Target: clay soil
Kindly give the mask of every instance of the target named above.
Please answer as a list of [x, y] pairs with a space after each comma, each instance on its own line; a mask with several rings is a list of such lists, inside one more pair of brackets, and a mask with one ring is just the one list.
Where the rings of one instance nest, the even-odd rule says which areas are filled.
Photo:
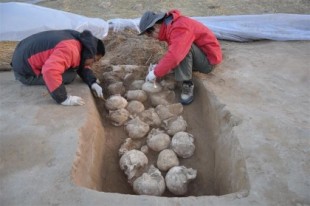
[[[295, 0], [297, 1], [285, 0], [280, 2], [276, 0], [264, 1], [256, 0], [252, 1], [248, 0], [242, 0], [238, 1], [230, 0], [221, 1], [207, 0], [185, 1], [159, 0], [137, 1], [132, 0], [106, 1], [81, 1], [68, 0], [64, 1], [44, 1], [37, 4], [39, 5], [59, 9], [91, 17], [97, 17], [105, 19], [120, 18], [136, 18], [141, 16], [144, 11], [149, 10], [156, 10], [165, 11], [174, 8], [180, 9], [185, 15], [194, 16], [202, 16], [248, 14], [279, 13], [309, 13], [310, 9], [310, 4], [308, 0]], [[122, 32], [114, 33], [111, 31], [104, 41], [107, 49], [107, 54], [102, 61], [95, 65], [94, 70], [97, 76], [101, 79], [103, 73], [111, 65], [141, 65], [146, 66], [152, 63], [156, 63], [164, 53], [166, 48], [166, 44], [143, 37], [137, 37], [137, 31], [127, 30]], [[133, 192], [123, 172], [119, 169], [118, 162], [119, 161], [118, 150], [120, 146], [127, 136], [124, 131], [112, 125], [107, 118], [107, 111], [105, 111], [102, 101], [97, 101], [98, 109], [102, 117], [102, 122], [106, 132], [107, 140], [105, 147], [108, 148], [104, 158], [104, 166], [102, 169], [103, 178], [102, 191], [108, 192], [127, 193], [132, 194]], [[194, 108], [201, 108], [203, 101], [197, 101], [185, 110], [184, 115], [191, 124], [188, 129], [198, 137], [205, 137], [209, 135], [207, 131], [198, 129], [204, 127], [199, 124], [199, 119], [195, 118]], [[205, 188], [205, 185], [213, 185], [212, 180], [207, 180], [203, 182], [197, 179], [197, 184], [192, 186], [190, 195], [217, 195], [213, 186]], [[202, 150], [196, 153], [189, 165], [199, 171], [210, 171], [206, 167], [213, 167], [214, 162], [207, 166], [196, 160], [202, 158], [197, 155], [202, 155]], [[9, 42], [7, 50], [1, 52], [3, 59], [9, 59], [13, 47]], [[224, 62], [227, 57], [225, 50], [233, 50], [234, 46], [222, 40], [224, 55]], [[206, 139], [200, 138], [198, 144], [208, 145]], [[207, 156], [211, 159], [213, 158], [211, 152]], [[171, 194], [166, 194], [166, 196], [171, 196]]]

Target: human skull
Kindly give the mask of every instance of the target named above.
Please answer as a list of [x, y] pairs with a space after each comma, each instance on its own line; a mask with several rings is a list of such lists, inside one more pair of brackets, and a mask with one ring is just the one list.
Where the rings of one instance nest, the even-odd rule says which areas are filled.
[[171, 147], [176, 154], [180, 157], [184, 158], [188, 158], [192, 156], [195, 150], [194, 139], [192, 134], [185, 132], [177, 132], [173, 137], [171, 143]]
[[127, 176], [128, 180], [130, 183], [136, 178], [140, 176], [144, 171], [148, 163], [148, 159], [144, 153], [138, 150], [131, 150], [129, 151], [124, 153], [120, 159], [120, 168], [124, 171]]
[[162, 176], [160, 171], [152, 165], [151, 164], [150, 168], [147, 173], [143, 173], [142, 176], [138, 177], [133, 183], [133, 190], [138, 194], [143, 195], [147, 195], [160, 196], [164, 193], [165, 189], [165, 181], [163, 176]]
[[166, 175], [165, 180], [166, 180], [166, 184], [169, 191], [176, 195], [185, 195], [187, 191], [188, 183], [192, 180], [196, 178], [197, 172], [197, 171], [191, 168], [187, 168], [184, 166], [175, 166], [170, 169]]

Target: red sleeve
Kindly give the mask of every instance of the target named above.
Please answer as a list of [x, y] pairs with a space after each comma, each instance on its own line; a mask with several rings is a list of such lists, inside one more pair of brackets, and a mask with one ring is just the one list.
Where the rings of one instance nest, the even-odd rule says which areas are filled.
[[168, 42], [168, 50], [161, 60], [159, 62], [156, 67], [154, 72], [157, 77], [161, 77], [165, 75], [171, 70], [175, 68], [186, 56], [188, 53], [195, 38], [194, 35], [188, 28], [184, 27], [177, 27], [172, 30], [170, 36], [170, 42]]
[[65, 71], [65, 70], [69, 68], [78, 66], [80, 62], [80, 43], [76, 40], [65, 40], [56, 45], [56, 46], [42, 67], [42, 74], [46, 85], [49, 91], [52, 92], [59, 87], [62, 83], [62, 75]]

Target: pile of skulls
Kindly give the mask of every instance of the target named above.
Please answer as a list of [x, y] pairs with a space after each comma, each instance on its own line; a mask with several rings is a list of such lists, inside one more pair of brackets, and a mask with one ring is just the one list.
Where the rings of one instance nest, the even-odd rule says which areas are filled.
[[[187, 191], [188, 182], [196, 178], [197, 171], [180, 165], [179, 158], [189, 158], [194, 154], [195, 148], [193, 135], [186, 132], [187, 126], [187, 122], [182, 118], [183, 106], [179, 103], [175, 103], [175, 95], [174, 90], [176, 83], [173, 79], [168, 77], [158, 82], [153, 83], [144, 81], [146, 67], [130, 65], [122, 65], [118, 66], [111, 66], [109, 71], [103, 73], [103, 80], [106, 84], [109, 96], [104, 104], [109, 113], [109, 119], [114, 126], [123, 126], [128, 136], [119, 149], [120, 160], [119, 162], [121, 170], [126, 174], [129, 184], [131, 184], [135, 193], [142, 195], [151, 195], [160, 196], [165, 192], [166, 188], [172, 193], [176, 195], [185, 195]], [[151, 161], [150, 155], [156, 154], [156, 161]]]

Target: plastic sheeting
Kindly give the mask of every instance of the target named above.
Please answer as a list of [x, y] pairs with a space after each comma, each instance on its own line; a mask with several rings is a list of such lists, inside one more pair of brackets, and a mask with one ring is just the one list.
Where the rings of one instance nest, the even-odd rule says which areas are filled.
[[[200, 17], [191, 17], [194, 19], [204, 24], [214, 32], [218, 39], [237, 41], [249, 41], [266, 39], [269, 40], [285, 41], [292, 40], [310, 40], [310, 15], [288, 14], [266, 14], [262, 15], [246, 15], [224, 16]], [[112, 26], [114, 31], [119, 31], [128, 28], [139, 30], [138, 26], [140, 18], [134, 19], [114, 19], [108, 20], [111, 28]]]
[[[116, 31], [121, 31], [127, 28], [135, 29], [139, 32], [138, 24], [141, 18], [131, 19], [112, 19], [107, 21], [97, 18], [90, 18], [63, 11], [51, 9], [34, 5], [22, 3], [0, 3], [0, 41], [18, 41], [32, 34], [42, 31], [60, 29], [71, 29], [79, 31], [86, 29], [90, 30], [97, 38], [103, 39], [108, 33], [109, 27]], [[310, 40], [310, 15], [290, 14], [264, 14], [262, 15], [246, 15], [224, 16], [198, 17], [192, 17], [205, 25], [211, 29], [219, 39], [237, 41], [248, 41], [265, 39], [270, 40], [284, 41], [291, 40]]]
[[193, 18], [201, 22], [212, 30], [219, 39], [229, 40], [236, 41], [248, 41], [265, 39], [270, 40], [284, 41], [293, 40], [310, 40], [310, 15], [288, 14], [265, 14], [263, 15], [246, 15], [228, 16], [206, 17], [195, 17]]
[[107, 22], [101, 19], [97, 18], [90, 18], [83, 16], [67, 12], [34, 5], [25, 3], [20, 3], [13, 2], [9, 3], [0, 3], [0, 41], [18, 41], [23, 39], [31, 35], [42, 31], [51, 30], [71, 29], [79, 31], [90, 30], [96, 38], [102, 39], [108, 34], [109, 26]]

